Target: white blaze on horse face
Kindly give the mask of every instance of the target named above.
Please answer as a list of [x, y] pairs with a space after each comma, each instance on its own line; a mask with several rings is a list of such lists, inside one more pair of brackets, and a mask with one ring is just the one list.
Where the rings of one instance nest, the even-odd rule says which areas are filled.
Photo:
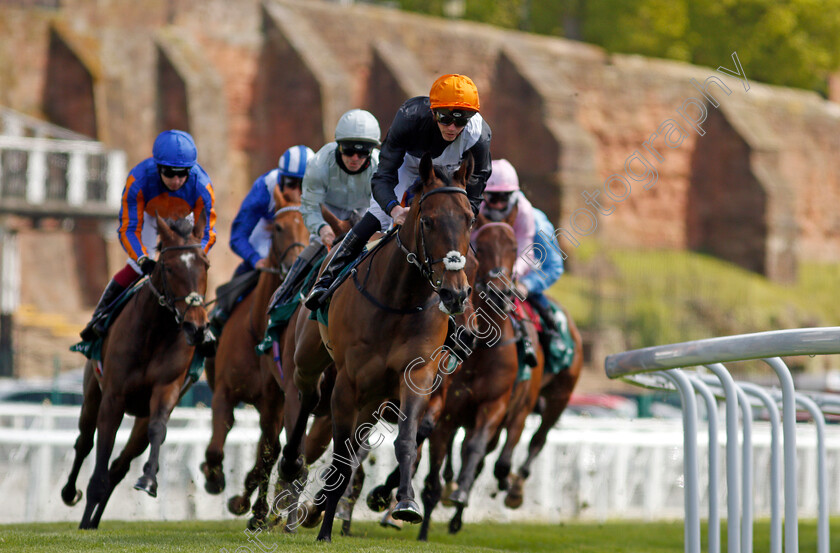
[[189, 269], [194, 258], [195, 258], [195, 253], [185, 252], [179, 257], [186, 266], [188, 270]]

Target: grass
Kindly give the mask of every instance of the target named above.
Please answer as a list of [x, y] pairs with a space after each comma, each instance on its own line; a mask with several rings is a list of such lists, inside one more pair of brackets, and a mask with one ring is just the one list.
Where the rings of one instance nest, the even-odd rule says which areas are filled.
[[[280, 534], [258, 535], [265, 549], [254, 542], [249, 542], [242, 521], [127, 522], [104, 520], [99, 531], [78, 531], [74, 523], [43, 523], [0, 526], [0, 551], [21, 552], [54, 552], [69, 553], [93, 551], [216, 553], [226, 550], [230, 553], [253, 553], [277, 551], [350, 553], [359, 551], [368, 552], [478, 553], [496, 551], [546, 553], [558, 551], [569, 553], [658, 553], [683, 551], [683, 526], [681, 522], [657, 523], [612, 522], [608, 523], [567, 523], [552, 525], [493, 524], [466, 524], [459, 534], [450, 537], [444, 524], [433, 524], [429, 543], [416, 543], [417, 527], [407, 528], [400, 532], [381, 528], [377, 524], [368, 522], [354, 523], [355, 537], [340, 537], [337, 524], [332, 545], [315, 544], [316, 530], [302, 529], [294, 536]], [[801, 551], [816, 550], [816, 527], [814, 522], [802, 522], [799, 531]], [[755, 524], [755, 551], [769, 551], [769, 527], [765, 521]], [[830, 550], [840, 551], [840, 518], [832, 521], [832, 540]], [[725, 552], [726, 533], [724, 525], [722, 543]]]

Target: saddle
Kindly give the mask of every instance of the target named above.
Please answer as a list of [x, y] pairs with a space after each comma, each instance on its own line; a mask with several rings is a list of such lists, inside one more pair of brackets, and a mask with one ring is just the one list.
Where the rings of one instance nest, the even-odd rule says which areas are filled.
[[258, 270], [251, 270], [235, 276], [228, 282], [216, 288], [216, 302], [219, 309], [226, 313], [231, 313], [233, 309], [256, 285], [260, 275]]

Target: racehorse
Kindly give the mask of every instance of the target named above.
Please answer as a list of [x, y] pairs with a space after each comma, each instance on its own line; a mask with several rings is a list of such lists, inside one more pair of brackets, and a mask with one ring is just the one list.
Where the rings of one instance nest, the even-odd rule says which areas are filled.
[[[569, 367], [555, 374], [546, 370], [543, 374], [538, 396], [545, 402], [540, 414], [541, 422], [530, 441], [527, 458], [521, 466], [518, 474], [510, 475], [512, 453], [522, 431], [525, 416], [533, 411], [535, 401], [530, 400], [521, 406], [519, 414], [510, 418], [506, 423], [508, 434], [505, 446], [494, 468], [494, 474], [499, 483], [499, 489], [508, 491], [504, 504], [510, 508], [518, 508], [523, 502], [524, 482], [530, 474], [530, 466], [545, 445], [548, 433], [555, 424], [568, 404], [583, 367], [583, 350], [581, 334], [568, 312], [562, 307], [574, 345], [574, 355]], [[533, 390], [528, 390], [533, 397]]]
[[276, 213], [274, 218], [267, 267], [259, 269], [260, 275], [255, 288], [234, 308], [221, 334], [215, 358], [207, 360], [206, 367], [208, 382], [213, 390], [212, 409], [213, 417], [212, 434], [201, 469], [206, 479], [205, 490], [212, 494], [221, 493], [225, 486], [223, 466], [225, 439], [234, 422], [233, 408], [241, 402], [254, 405], [259, 412], [261, 433], [254, 468], [246, 475], [243, 494], [232, 497], [227, 504], [232, 514], [243, 515], [250, 507], [250, 498], [257, 486], [259, 490], [249, 525], [252, 529], [264, 525], [268, 511], [267, 492], [271, 469], [276, 462], [280, 452], [279, 435], [282, 421], [283, 393], [273, 375], [277, 371], [270, 356], [257, 356], [255, 348], [262, 340], [267, 326], [266, 308], [273, 293], [287, 273], [291, 264], [310, 239], [300, 211], [300, 190], [288, 188], [281, 194], [275, 194]]
[[[204, 302], [209, 262], [201, 246], [205, 225], [204, 211], [195, 216], [195, 226], [187, 217], [173, 222], [156, 216], [160, 252], [157, 264], [149, 278], [129, 300], [110, 328], [102, 345], [102, 371], [96, 369], [97, 361], [89, 360], [85, 365], [84, 398], [79, 421], [80, 434], [75, 445], [76, 454], [68, 480], [61, 493], [65, 504], [73, 505], [81, 499], [81, 492], [75, 488], [80, 465], [93, 447], [94, 432], [98, 435], [95, 467], [87, 489], [87, 501], [80, 529], [97, 529], [107, 502], [114, 488], [127, 474], [131, 460], [139, 455], [151, 444], [148, 462], [134, 487], [156, 498], [160, 448], [165, 438], [167, 421], [183, 390], [196, 344], [203, 338], [207, 320]], [[129, 441], [120, 456], [108, 467], [118, 428], [125, 412], [137, 417]]]
[[[441, 497], [440, 469], [449, 444], [459, 426], [467, 428], [461, 452], [462, 463], [457, 489], [449, 495], [449, 500], [461, 510], [465, 507], [481, 461], [489, 450], [488, 445], [505, 418], [519, 368], [515, 331], [509, 317], [513, 304], [509, 298], [513, 268], [517, 255], [517, 244], [512, 227], [504, 223], [490, 223], [479, 228], [473, 235], [478, 263], [478, 273], [472, 298], [477, 319], [482, 320], [473, 329], [479, 339], [479, 344], [457, 373], [453, 375], [443, 412], [437, 427], [431, 435], [429, 448], [430, 468], [422, 495], [425, 512], [418, 539], [426, 542], [432, 513]], [[538, 356], [539, 365], [533, 370], [536, 374], [541, 370], [542, 358]]]
[[335, 509], [351, 475], [351, 465], [342, 461], [351, 459], [372, 430], [355, 423], [370, 420], [390, 404], [382, 405], [383, 400], [399, 396], [399, 429], [395, 447], [401, 478], [393, 517], [415, 523], [422, 519], [409, 478], [416, 455], [416, 436], [420, 419], [426, 409], [429, 394], [434, 390], [439, 363], [447, 357], [443, 350], [449, 315], [463, 312], [470, 290], [464, 269], [473, 214], [466, 195], [466, 182], [472, 172], [473, 158], [468, 155], [452, 178], [433, 166], [430, 155], [425, 154], [419, 165], [420, 180], [411, 189], [415, 193], [405, 224], [383, 240], [384, 244], [357, 265], [352, 276], [355, 286], [343, 285], [336, 290], [328, 308], [328, 327], [299, 316], [305, 323], [296, 325], [295, 382], [301, 393], [301, 404], [294, 428], [283, 451], [280, 468], [287, 480], [295, 478], [301, 470], [300, 447], [308, 415], [319, 401], [317, 384], [330, 357], [336, 362], [337, 376], [331, 399], [334, 450], [331, 471], [323, 488], [316, 497], [316, 503], [326, 500], [324, 518], [317, 540], [330, 541]]

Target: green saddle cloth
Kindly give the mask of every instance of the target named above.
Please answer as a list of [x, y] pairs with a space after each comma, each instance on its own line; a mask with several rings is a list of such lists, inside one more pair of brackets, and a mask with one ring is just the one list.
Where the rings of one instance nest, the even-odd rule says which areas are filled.
[[314, 262], [312, 267], [304, 279], [301, 287], [299, 293], [293, 295], [293, 299], [286, 303], [276, 305], [269, 313], [269, 319], [265, 334], [263, 339], [255, 348], [258, 355], [267, 354], [271, 352], [273, 341], [279, 341], [283, 330], [287, 325], [291, 317], [300, 303], [309, 293], [314, 284], [326, 255], [326, 253]]
[[[105, 337], [87, 341], [83, 340], [71, 346], [70, 351], [81, 353], [87, 358], [94, 361], [102, 362], [102, 348]], [[108, 315], [105, 324], [106, 333], [126, 304], [131, 297], [135, 295], [144, 284], [146, 279], [141, 279], [122, 294]], [[188, 375], [194, 383], [199, 379], [204, 369], [204, 357], [195, 352], [188, 371]]]
[[546, 371], [556, 374], [569, 368], [575, 355], [575, 344], [570, 331], [567, 317], [563, 310], [558, 307], [549, 301], [554, 318], [555, 324], [558, 330], [558, 334], [554, 335], [550, 341], [549, 348], [546, 357]]

